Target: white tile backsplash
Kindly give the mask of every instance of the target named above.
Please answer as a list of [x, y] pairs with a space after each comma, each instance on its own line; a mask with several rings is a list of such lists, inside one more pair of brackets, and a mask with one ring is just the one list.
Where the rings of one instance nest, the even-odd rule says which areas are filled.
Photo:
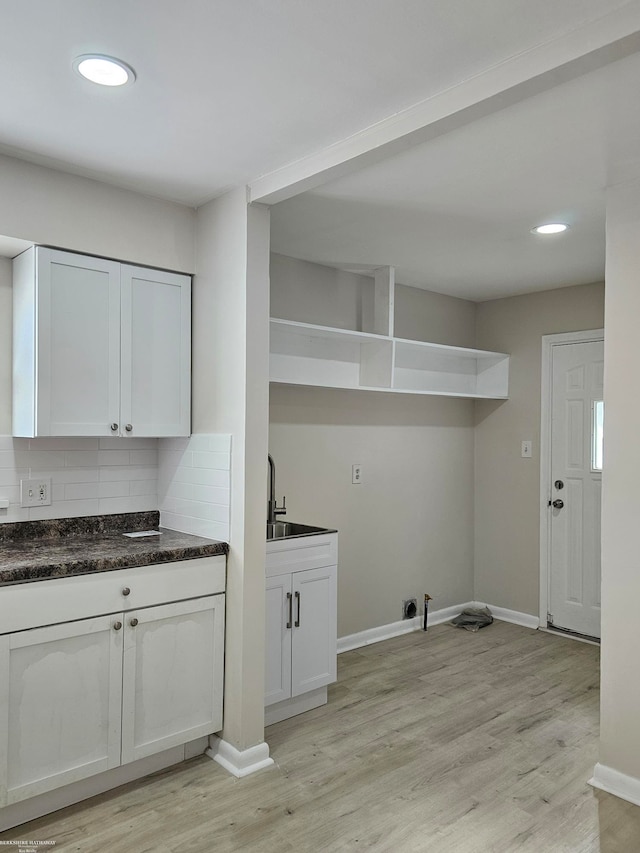
[[98, 490], [98, 482], [93, 482], [69, 483], [65, 485], [63, 489], [64, 495], [64, 500], [83, 500], [96, 499], [99, 497]]
[[159, 465], [158, 490], [161, 525], [184, 532], [225, 541], [229, 541], [231, 436], [219, 434], [199, 434], [183, 439], [159, 439]]
[[197, 451], [193, 453], [193, 459], [192, 466], [196, 468], [208, 469], [209, 468], [220, 470], [229, 470], [230, 466], [230, 453], [214, 451]]
[[[154, 510], [161, 510], [161, 525], [174, 529], [224, 541], [229, 540], [231, 435], [198, 434], [184, 439], [90, 438], [50, 438], [28, 439], [0, 436], [0, 496], [10, 499], [9, 509], [0, 511], [0, 523], [31, 520]], [[50, 506], [26, 508], [20, 507], [20, 479], [52, 478], [52, 502]]]
[[85, 450], [65, 451], [65, 466], [70, 467], [78, 467], [97, 468], [99, 463], [98, 449], [93, 450]]
[[223, 523], [206, 520], [191, 518], [187, 518], [181, 515], [172, 513], [165, 511], [161, 511], [161, 525], [170, 529], [178, 530], [182, 532], [187, 532], [191, 534], [228, 542], [229, 540], [229, 525], [227, 521]]
[[[10, 504], [7, 510], [0, 509], [0, 523], [20, 521], [151, 510], [158, 510], [158, 439], [99, 438], [44, 438], [28, 439], [0, 436], [0, 497], [9, 497]], [[52, 477], [52, 502], [50, 506], [24, 508], [20, 507], [20, 480]]]

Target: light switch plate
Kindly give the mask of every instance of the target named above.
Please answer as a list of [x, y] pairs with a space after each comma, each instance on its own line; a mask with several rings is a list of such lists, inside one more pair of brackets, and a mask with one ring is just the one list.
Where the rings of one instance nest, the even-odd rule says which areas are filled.
[[352, 464], [352, 484], [360, 484], [362, 481], [362, 465], [358, 464]]
[[523, 440], [521, 443], [521, 458], [532, 458], [532, 441], [528, 440]]

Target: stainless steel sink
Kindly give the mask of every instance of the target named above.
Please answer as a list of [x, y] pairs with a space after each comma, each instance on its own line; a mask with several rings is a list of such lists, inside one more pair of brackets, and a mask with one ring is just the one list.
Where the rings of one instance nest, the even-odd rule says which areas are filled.
[[315, 535], [330, 532], [336, 532], [325, 528], [285, 521], [275, 521], [273, 522], [267, 522], [267, 540], [297, 537]]

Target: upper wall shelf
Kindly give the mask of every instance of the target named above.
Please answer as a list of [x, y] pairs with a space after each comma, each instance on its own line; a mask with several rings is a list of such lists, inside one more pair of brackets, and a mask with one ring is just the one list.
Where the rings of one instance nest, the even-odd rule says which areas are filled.
[[287, 384], [474, 398], [506, 399], [508, 395], [509, 356], [505, 354], [401, 339], [385, 335], [344, 330], [272, 318], [270, 322], [270, 381]]

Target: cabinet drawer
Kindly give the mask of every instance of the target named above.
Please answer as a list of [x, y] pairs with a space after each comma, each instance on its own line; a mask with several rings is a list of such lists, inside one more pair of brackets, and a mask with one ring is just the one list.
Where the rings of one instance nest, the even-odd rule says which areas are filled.
[[295, 537], [287, 539], [271, 540], [267, 543], [265, 567], [267, 577], [283, 574], [289, 571], [305, 570], [327, 566], [336, 565], [338, 561], [337, 552], [338, 547], [337, 533], [329, 533], [310, 536]]
[[223, 555], [97, 573], [73, 577], [11, 585], [0, 588], [0, 634], [84, 618], [225, 592], [226, 559]]

